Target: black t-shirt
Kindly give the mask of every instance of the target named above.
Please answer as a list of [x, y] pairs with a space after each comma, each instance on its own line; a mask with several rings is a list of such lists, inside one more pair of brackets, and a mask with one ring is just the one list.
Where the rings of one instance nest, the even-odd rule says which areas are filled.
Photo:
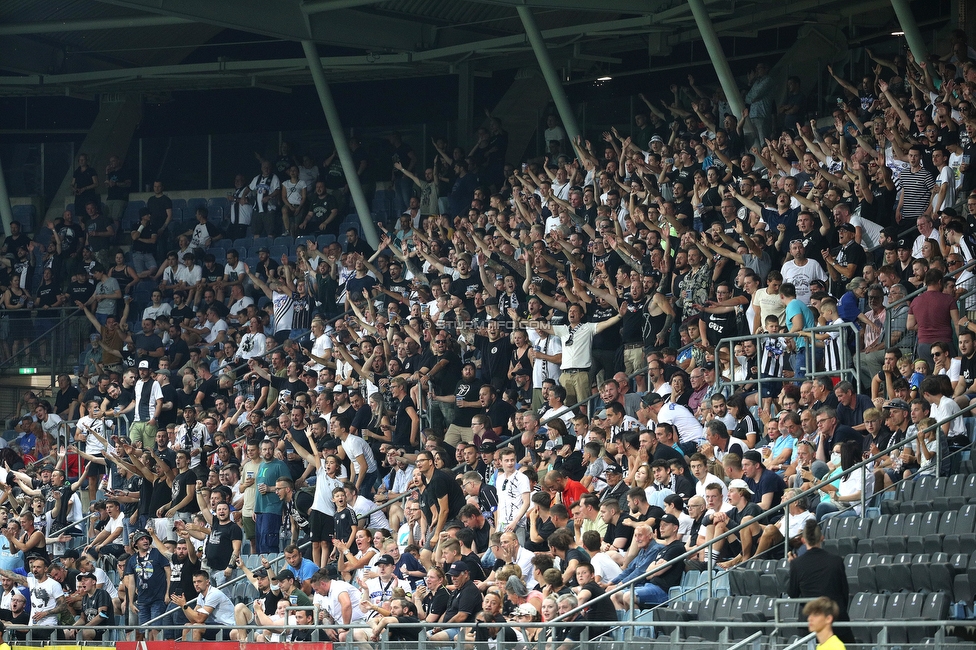
[[65, 411], [73, 401], [79, 397], [79, 392], [77, 388], [72, 385], [70, 385], [66, 391], [59, 391], [57, 395], [55, 408], [58, 413]]
[[[75, 188], [84, 188], [92, 185], [97, 177], [97, 172], [90, 166], [83, 170], [81, 167], [76, 168], [73, 174], [73, 178], [75, 182]], [[98, 194], [97, 189], [86, 189], [82, 194], [78, 195], [76, 200], [82, 200], [86, 201], [91, 199], [98, 200]]]
[[[81, 610], [85, 616], [85, 620], [90, 622], [96, 620], [101, 620], [104, 625], [110, 624], [110, 617], [114, 616], [114, 610], [112, 600], [108, 593], [103, 589], [97, 587], [93, 594], [85, 595], [82, 600]], [[105, 617], [102, 617], [98, 611], [105, 607]], [[96, 630], [96, 636], [99, 636], [105, 630]]]
[[94, 284], [86, 280], [87, 281], [78, 282], [72, 281], [68, 286], [69, 299], [72, 305], [76, 300], [84, 303], [94, 295], [95, 288]]
[[482, 596], [480, 591], [470, 579], [462, 587], [451, 594], [448, 606], [442, 620], [447, 621], [451, 620], [455, 615], [462, 612], [468, 614], [468, 621], [473, 620], [475, 614], [481, 609], [482, 603]]
[[345, 509], [336, 512], [334, 519], [334, 538], [344, 541], [348, 541], [351, 535], [353, 526], [357, 524], [357, 517], [354, 511], [347, 506]]
[[157, 197], [154, 195], [147, 200], [146, 205], [150, 212], [152, 226], [157, 230], [164, 224], [167, 216], [167, 210], [172, 210], [172, 201], [168, 196], [164, 195]]
[[[0, 621], [6, 623], [10, 623], [26, 627], [30, 624], [30, 615], [27, 610], [23, 610], [20, 615], [14, 616], [13, 613], [8, 609], [2, 609], [0, 612]], [[14, 635], [17, 640], [25, 641], [27, 636], [27, 630], [21, 631], [14, 631]]]
[[451, 599], [451, 592], [443, 586], [434, 593], [428, 593], [424, 598], [422, 602], [424, 617], [430, 614], [442, 615], [440, 621], [444, 621], [443, 615], [446, 611]]
[[400, 401], [397, 408], [395, 425], [392, 437], [392, 442], [395, 447], [400, 448], [405, 448], [410, 446], [410, 439], [412, 428], [412, 420], [407, 414], [407, 409], [412, 408], [416, 409], [415, 405], [411, 397], [407, 393]]
[[178, 364], [180, 366], [188, 360], [189, 360], [189, 348], [186, 342], [181, 338], [171, 341], [171, 342], [166, 352], [172, 366]]
[[964, 380], [966, 388], [968, 389], [976, 379], [976, 353], [970, 357], [962, 356], [960, 362], [960, 375]]
[[486, 337], [475, 336], [475, 345], [481, 351], [482, 359], [481, 378], [499, 387], [508, 382], [507, 375], [513, 347], [509, 337], [505, 336], [493, 341]]
[[231, 520], [224, 524], [218, 523], [215, 517], [212, 527], [211, 532], [207, 539], [205, 546], [205, 552], [208, 565], [212, 571], [222, 571], [227, 568], [230, 559], [233, 552], [233, 541], [243, 541], [243, 532], [240, 526]]
[[643, 341], [643, 329], [645, 310], [644, 308], [646, 303], [642, 300], [637, 302], [631, 299], [624, 302], [627, 306], [627, 311], [622, 320], [619, 332], [621, 341], [625, 344], [639, 343]]
[[536, 527], [537, 533], [544, 540], [540, 543], [533, 542], [526, 534], [525, 545], [526, 549], [535, 552], [549, 552], [548, 543], [545, 541], [556, 531], [556, 527], [549, 518], [545, 520], [537, 522]]
[[[190, 490], [195, 490], [197, 475], [193, 470], [188, 470], [175, 476], [172, 485], [172, 494], [171, 507], [181, 503], [186, 497]], [[179, 512], [188, 513], [195, 513], [199, 511], [199, 507], [196, 499], [190, 499], [188, 504], [179, 509]]]
[[[313, 194], [309, 206], [309, 210], [313, 215], [306, 227], [306, 231], [317, 230], [326, 220], [332, 212], [338, 208], [337, 202], [331, 195], [327, 194], [322, 197]], [[334, 234], [338, 234], [338, 217], [327, 225], [328, 232]]]
[[175, 554], [170, 557], [171, 568], [170, 595], [175, 594], [184, 594], [189, 596], [195, 593], [195, 589], [192, 582], [192, 574], [201, 569], [201, 563], [199, 557], [195, 563], [191, 563], [188, 557], [179, 563]]
[[433, 368], [440, 360], [446, 359], [449, 362], [430, 379], [430, 383], [433, 388], [436, 395], [440, 396], [449, 395], [453, 395], [457, 383], [457, 379], [461, 374], [461, 361], [460, 356], [453, 352], [448, 352], [441, 356], [433, 356], [430, 365], [423, 364], [421, 367]]
[[[469, 402], [477, 401], [482, 382], [475, 380], [471, 382], [465, 382], [462, 378], [457, 385], [455, 392], [456, 398]], [[461, 427], [470, 427], [472, 418], [484, 410], [479, 406], [474, 407], [457, 408], [453, 424]]]
[[421, 496], [420, 502], [428, 521], [433, 521], [431, 513], [431, 505], [437, 505], [440, 498], [448, 496], [448, 520], [456, 517], [457, 513], [465, 503], [464, 495], [457, 481], [443, 470], [435, 470]]
[[[684, 568], [683, 562], [677, 562], [664, 571], [665, 572], [652, 578], [650, 582], [658, 586], [666, 593], [671, 588], [680, 584]], [[678, 557], [687, 551], [682, 541], [678, 539], [666, 546], [658, 556], [658, 559], [666, 562]]]
[[710, 346], [716, 346], [722, 339], [727, 338], [736, 334], [736, 317], [734, 312], [729, 312], [725, 313], [716, 313], [702, 314], [706, 319], [706, 332]]
[[491, 421], [493, 427], [505, 427], [509, 419], [516, 411], [515, 407], [502, 399], [498, 398], [488, 408], [486, 412]]

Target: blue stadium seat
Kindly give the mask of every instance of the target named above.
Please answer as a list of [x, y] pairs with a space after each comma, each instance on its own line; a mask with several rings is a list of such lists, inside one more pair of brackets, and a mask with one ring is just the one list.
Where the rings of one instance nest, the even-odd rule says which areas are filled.
[[252, 251], [253, 250], [256, 252], [258, 248], [263, 247], [270, 248], [273, 244], [273, 239], [270, 237], [261, 237], [259, 238], [254, 238], [250, 246]]
[[[250, 247], [255, 246], [253, 238], [245, 238], [247, 237], [233, 240], [233, 247], [239, 250], [252, 248]], [[245, 257], [244, 253], [241, 253], [241, 257]]]
[[207, 199], [203, 198], [192, 198], [186, 200], [186, 206], [187, 212], [191, 217], [195, 215], [196, 210], [200, 207], [207, 207]]
[[[184, 199], [172, 199], [173, 219], [174, 221], [178, 221], [182, 223], [186, 218], [187, 210], [187, 201]], [[193, 216], [191, 212], [188, 216], [191, 220]]]
[[294, 247], [295, 243], [294, 238], [286, 236], [281, 236], [279, 237], [274, 237], [272, 245], [275, 246], [283, 246], [289, 249], [289, 251]]
[[237, 251], [239, 259], [242, 259], [246, 258], [248, 254], [248, 248], [243, 246], [237, 247], [239, 246], [232, 246], [231, 248]]
[[226, 198], [223, 197], [209, 198], [206, 203], [209, 211], [210, 220], [215, 220], [219, 222], [223, 221], [226, 216], [229, 212], [229, 204]]
[[271, 259], [276, 261], [280, 260], [281, 256], [283, 255], [287, 256], [291, 254], [288, 246], [274, 245], [270, 247], [270, 255]]
[[14, 220], [19, 221], [22, 227], [22, 232], [29, 233], [33, 232], [34, 226], [36, 219], [36, 208], [31, 204], [25, 204], [21, 205], [15, 205], [11, 207], [12, 216]]
[[305, 236], [298, 236], [294, 241], [294, 245], [296, 249], [300, 245], [306, 245], [309, 241], [314, 239], [313, 237]]
[[320, 250], [336, 241], [335, 235], [329, 234], [319, 235], [316, 240], [317, 245]]
[[244, 258], [244, 262], [252, 271], [256, 268], [259, 263], [259, 258], [255, 255]]
[[233, 241], [226, 239], [222, 239], [212, 242], [212, 247], [222, 250], [225, 252], [230, 250], [233, 246]]

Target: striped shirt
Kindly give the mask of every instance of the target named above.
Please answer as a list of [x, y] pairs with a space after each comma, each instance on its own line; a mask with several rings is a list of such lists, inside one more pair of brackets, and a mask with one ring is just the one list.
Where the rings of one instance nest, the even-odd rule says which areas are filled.
[[903, 196], [901, 214], [903, 219], [914, 220], [928, 209], [931, 198], [931, 192], [935, 185], [935, 181], [931, 173], [923, 167], [914, 173], [909, 169], [903, 170], [898, 179], [898, 186]]
[[293, 330], [293, 321], [295, 309], [295, 293], [289, 293], [285, 294], [274, 291], [272, 300], [274, 308], [274, 333]]

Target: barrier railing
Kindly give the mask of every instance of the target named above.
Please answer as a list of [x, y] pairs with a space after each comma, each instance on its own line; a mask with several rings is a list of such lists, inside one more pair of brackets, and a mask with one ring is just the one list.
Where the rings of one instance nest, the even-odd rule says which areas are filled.
[[[892, 312], [895, 308], [910, 302], [915, 298], [926, 291], [927, 287], [924, 286], [914, 291], [907, 294], [902, 298], [886, 306], [885, 323], [885, 337], [886, 347], [891, 347], [891, 338], [892, 330], [891, 326]], [[955, 278], [963, 272], [971, 269], [976, 268], [976, 258], [962, 267], [959, 268], [946, 274], [945, 278]]]
[[[805, 363], [805, 379], [820, 376], [834, 376], [853, 371], [856, 378], [860, 373], [860, 342], [855, 324], [846, 322], [833, 325], [818, 326], [798, 332], [786, 332], [774, 334], [766, 333], [724, 338], [716, 345], [716, 359], [719, 348], [727, 344], [729, 349], [730, 369], [734, 358], [734, 343], [746, 341], [756, 341], [756, 360], [760, 371], [757, 378], [738, 380], [723, 378], [720, 372], [716, 372], [716, 387], [723, 385], [737, 386], [755, 384], [761, 396], [763, 383], [775, 383], [779, 384], [796, 382], [797, 378], [763, 377], [761, 366], [763, 351], [760, 342], [768, 339], [783, 338], [806, 339], [807, 343], [804, 347]], [[817, 371], [815, 367], [816, 355], [813, 335], [825, 332], [842, 332], [849, 329], [855, 344], [855, 354], [851, 355], [845, 341], [840, 347], [845, 362], [853, 360], [854, 368], [844, 365], [841, 369], [828, 371]]]
[[[564, 630], [580, 630], [580, 640], [572, 642], [576, 648], [605, 647], [599, 639], [589, 638], [590, 628], [615, 627], [627, 632], [659, 626], [671, 629], [670, 642], [675, 648], [686, 642], [697, 648], [703, 645], [725, 648], [729, 650], [747, 647], [766, 636], [769, 648], [803, 648], [817, 636], [813, 633], [797, 634], [807, 625], [799, 619], [791, 621], [779, 620], [758, 622], [740, 621], [599, 621], [583, 620], [559, 621], [558, 628]], [[444, 623], [416, 622], [395, 623], [398, 633], [416, 630], [418, 639], [407, 642], [391, 642], [387, 627], [379, 638], [380, 648], [414, 648], [418, 649], [453, 647], [461, 650], [472, 642], [465, 640], [465, 633], [490, 627], [496, 630], [541, 630], [537, 640], [497, 646], [501, 648], [544, 648], [553, 643], [566, 642], [558, 638], [546, 638], [545, 632], [556, 621], [536, 622], [496, 621], [489, 624], [470, 620], [450, 624], [459, 631], [454, 643], [436, 642], [428, 638], [424, 631], [439, 627], [444, 628]], [[153, 625], [151, 630], [183, 632], [194, 631], [213, 631], [227, 639], [231, 630], [246, 631], [248, 637], [270, 627], [309, 631], [313, 642], [332, 641], [327, 632], [349, 631], [344, 641], [333, 641], [333, 647], [350, 650], [363, 647], [361, 642], [355, 640], [352, 632], [358, 630], [371, 631], [371, 624], [362, 620], [346, 624], [316, 624], [302, 625], [292, 622], [275, 625], [254, 624], [227, 626], [214, 623], [197, 625]], [[954, 647], [946, 641], [947, 628], [960, 625], [960, 621], [941, 619], [937, 620], [888, 620], [834, 621], [833, 629], [878, 630], [879, 641], [871, 646], [886, 647], [888, 629], [922, 630], [922, 634], [929, 633], [935, 648]], [[21, 628], [7, 624], [5, 638], [12, 641], [16, 632], [26, 634], [26, 642], [37, 642], [33, 637], [38, 628], [28, 627]], [[130, 633], [137, 628], [127, 625], [103, 625], [93, 628], [104, 632]], [[714, 641], [684, 641], [699, 634], [687, 634], [688, 630], [699, 633], [707, 631]], [[298, 611], [315, 612], [320, 608], [288, 606], [285, 612]], [[53, 626], [42, 629], [62, 631], [82, 629], [74, 626]], [[777, 599], [777, 603], [801, 604], [809, 599]], [[731, 631], [749, 633], [741, 640], [732, 639]]]
[[[893, 452], [913, 443], [917, 439], [913, 436], [906, 438], [836, 474], [816, 481], [810, 487], [764, 512], [759, 518], [770, 519], [777, 513], [788, 511], [789, 505], [802, 499], [805, 503], [809, 496], [829, 484], [857, 472], [862, 472], [861, 506], [863, 515], [865, 503], [864, 477], [868, 467], [878, 459], [889, 455]], [[712, 558], [711, 547], [716, 543], [736, 534], [740, 531], [754, 524], [751, 520], [726, 531], [709, 540], [662, 564], [655, 566], [655, 572], [663, 571], [696, 555], [707, 548], [707, 557]], [[585, 604], [557, 617], [554, 621], [561, 621], [567, 616], [579, 613], [591, 606], [596, 600], [609, 598], [614, 594], [629, 590], [631, 603], [637, 604], [635, 590], [637, 585], [646, 580], [646, 574], [641, 574], [613, 587]], [[972, 404], [953, 415], [923, 429], [922, 433], [935, 430], [957, 418], [976, 410], [976, 404]], [[634, 607], [631, 607], [629, 615], [633, 616]], [[709, 575], [712, 567], [709, 563]]]

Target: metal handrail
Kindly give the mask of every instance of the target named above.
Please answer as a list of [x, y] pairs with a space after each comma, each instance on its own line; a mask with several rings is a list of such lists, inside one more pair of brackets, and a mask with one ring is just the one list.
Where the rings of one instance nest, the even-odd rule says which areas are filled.
[[[885, 323], [886, 348], [891, 346], [891, 327], [892, 311], [894, 308], [910, 302], [915, 298], [927, 290], [927, 286], [922, 287], [908, 294], [902, 298], [886, 306]], [[966, 265], [946, 274], [944, 278], [953, 278], [963, 271], [976, 267], [976, 257]]]
[[[905, 439], [857, 463], [848, 469], [815, 482], [807, 489], [764, 512], [761, 516], [765, 518], [780, 511], [787, 511], [790, 504], [805, 499], [826, 485], [859, 471], [865, 473], [869, 464], [913, 442], [914, 437], [906, 437]], [[717, 542], [723, 540], [752, 525], [753, 520], [735, 527], [698, 546], [660, 565], [655, 566], [655, 573], [664, 570], [695, 555], [702, 550], [709, 549]], [[583, 611], [593, 602], [599, 599], [608, 598], [612, 595], [628, 589], [631, 591], [631, 603], [635, 604], [634, 591], [637, 584], [644, 581], [648, 574], [642, 573], [594, 598], [585, 604], [557, 617], [553, 621], [561, 621], [563, 617]], [[976, 409], [976, 402], [952, 415], [920, 431], [922, 433], [937, 429], [959, 417]], [[861, 498], [862, 502], [862, 514], [865, 496], [862, 482]]]
[[[724, 338], [719, 341], [715, 348], [716, 352], [725, 344], [729, 344], [730, 360], [734, 358], [733, 349], [736, 342], [751, 340], [755, 340], [757, 349], [757, 359], [761, 359], [760, 340], [771, 338], [812, 338], [807, 335], [822, 332], [840, 331], [844, 329], [851, 329], [856, 343], [855, 354], [853, 358], [855, 363], [854, 372], [859, 374], [860, 368], [859, 354], [860, 342], [857, 336], [857, 328], [853, 323], [845, 322], [836, 324], [812, 327], [798, 332], [764, 333]], [[795, 382], [796, 378], [770, 377], [763, 378], [761, 374], [755, 379], [733, 380], [735, 379], [724, 380], [719, 372], [716, 372], [716, 389], [721, 385], [734, 386], [752, 384], [757, 384], [757, 389], [761, 392], [762, 382], [783, 383], [790, 383]], [[803, 348], [807, 351], [808, 370], [804, 378], [848, 372], [852, 369], [846, 368], [832, 372], [818, 372], [811, 369], [809, 354], [815, 343], [810, 342]]]
[[[362, 515], [357, 515], [357, 519], [369, 518], [374, 513], [382, 510], [388, 505], [407, 498], [412, 493], [406, 492], [399, 496], [386, 502], [382, 505], [372, 509]], [[246, 579], [246, 575], [242, 571], [241, 575], [235, 577], [214, 588], [223, 591], [225, 587], [232, 586]], [[284, 560], [284, 551], [268, 561], [270, 565]], [[163, 619], [168, 614], [164, 614], [148, 621], [146, 625], [151, 624]], [[311, 540], [306, 540], [298, 546], [302, 550], [312, 543]], [[194, 599], [187, 601], [187, 605], [196, 601], [195, 597]]]
[[37, 336], [18, 352], [18, 355], [13, 355], [0, 363], [0, 370], [1, 370], [13, 364], [19, 354], [39, 343], [46, 337], [57, 329], [64, 326], [64, 323], [82, 311], [82, 310], [76, 307], [69, 308], [67, 307], [49, 307], [39, 308], [35, 308], [23, 311], [33, 313], [39, 310], [48, 311], [66, 311], [70, 309], [72, 311], [67, 315], [62, 315], [57, 318], [58, 322], [54, 326]]
[[[863, 628], [884, 630], [889, 627], [906, 628], [934, 628], [940, 630], [960, 623], [956, 620], [905, 620], [894, 621], [885, 620], [835, 621], [832, 625], [834, 629]], [[757, 627], [795, 628], [800, 621], [784, 621], [759, 623], [746, 621], [685, 621], [675, 620], [666, 622], [666, 626], [680, 629], [689, 628], [748, 629]], [[232, 629], [252, 632], [268, 629], [268, 625], [252, 624], [228, 626], [214, 623], [198, 625], [153, 625], [154, 630], [211, 630]], [[289, 629], [311, 630], [314, 634], [328, 630], [339, 630], [372, 629], [366, 620], [347, 623], [299, 625], [292, 623], [286, 624]], [[648, 621], [602, 621], [577, 620], [573, 621], [559, 621], [559, 626], [567, 628], [587, 628], [595, 625], [628, 628], [648, 627]], [[491, 627], [505, 629], [544, 629], [551, 626], [554, 621], [539, 622], [498, 621], [492, 622]], [[420, 621], [416, 623], [396, 623], [397, 629], [409, 629], [424, 630], [443, 626], [443, 624]], [[130, 625], [99, 625], [90, 630], [132, 632], [137, 628]], [[468, 621], [451, 623], [451, 627], [467, 630], [485, 625], [473, 620]], [[792, 643], [788, 648], [801, 648], [817, 636], [813, 632]], [[8, 637], [14, 632], [27, 632], [29, 642], [34, 628], [19, 628], [8, 625], [6, 629]], [[335, 647], [351, 648], [360, 643], [353, 641], [351, 633], [343, 643], [335, 642]], [[730, 646], [729, 650], [755, 640], [750, 637]], [[74, 625], [48, 627], [55, 630], [80, 629]], [[294, 611], [299, 609], [312, 610], [315, 606], [301, 607], [288, 606], [286, 610]], [[791, 602], [801, 601], [806, 599], [795, 599]], [[424, 647], [424, 640], [419, 647]]]

